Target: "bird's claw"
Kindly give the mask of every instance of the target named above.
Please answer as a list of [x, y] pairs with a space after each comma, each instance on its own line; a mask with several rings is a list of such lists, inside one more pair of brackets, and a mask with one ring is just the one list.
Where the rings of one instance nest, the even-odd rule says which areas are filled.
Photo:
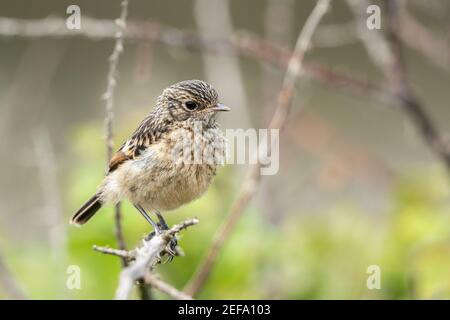
[[[164, 262], [171, 262], [175, 256], [179, 256], [183, 254], [181, 250], [178, 246], [178, 242], [176, 238], [177, 237], [173, 237], [168, 243], [164, 250], [162, 251], [161, 256], [163, 256], [167, 255], [168, 259]], [[155, 231], [151, 231], [145, 238], [146, 241], [150, 241], [155, 235]]]
[[167, 262], [171, 262], [175, 256], [179, 256], [178, 243], [177, 239], [174, 236], [169, 242], [163, 252], [163, 255], [166, 254], [168, 255], [168, 259]]

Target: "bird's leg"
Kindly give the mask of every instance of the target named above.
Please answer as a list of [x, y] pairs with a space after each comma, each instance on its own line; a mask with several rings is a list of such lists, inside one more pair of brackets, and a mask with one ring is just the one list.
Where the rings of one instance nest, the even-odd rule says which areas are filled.
[[142, 207], [143, 206], [137, 205], [135, 205], [136, 208], [143, 216], [151, 225], [156, 233], [159, 234], [161, 233], [161, 229], [158, 224], [154, 222]]
[[[176, 254], [177, 256], [177, 247], [178, 243], [176, 237], [177, 236], [174, 236], [169, 243], [168, 248], [166, 249], [170, 257], [169, 259], [172, 260], [172, 259]], [[160, 226], [162, 230], [169, 230], [169, 228], [166, 222], [163, 217], [159, 211], [155, 211], [155, 213], [158, 218], [159, 222], [159, 226]]]
[[162, 230], [167, 230], [169, 229], [167, 224], [163, 217], [159, 211], [155, 211], [156, 216], [157, 216], [159, 221], [159, 225], [160, 225]]
[[[160, 223], [155, 223], [147, 213], [142, 206], [138, 205], [135, 205], [136, 208], [152, 226], [155, 230], [152, 232], [147, 236], [147, 240], [151, 239], [155, 234], [161, 234], [163, 230], [164, 231], [169, 229], [167, 224], [162, 216], [159, 211], [154, 212], [158, 218], [159, 222]], [[174, 256], [178, 255], [177, 247], [178, 243], [176, 238], [174, 237], [173, 237], [166, 248], [166, 252], [168, 253], [169, 257], [169, 261], [173, 259]]]

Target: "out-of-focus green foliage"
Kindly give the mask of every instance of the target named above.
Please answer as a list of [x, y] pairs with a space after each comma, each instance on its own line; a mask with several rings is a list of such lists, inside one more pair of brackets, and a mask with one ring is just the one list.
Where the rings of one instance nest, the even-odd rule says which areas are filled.
[[[211, 277], [199, 298], [229, 299], [233, 298], [342, 299], [365, 299], [450, 298], [450, 210], [448, 182], [444, 173], [429, 169], [419, 173], [414, 171], [406, 177], [398, 177], [390, 192], [391, 206], [386, 212], [372, 213], [363, 212], [348, 201], [338, 202], [323, 212], [302, 212], [292, 207], [278, 225], [272, 225], [263, 215], [255, 202], [248, 209], [225, 246]], [[55, 258], [55, 253], [41, 243], [29, 243], [26, 248], [8, 244], [8, 262], [16, 276], [22, 283], [31, 298], [69, 298], [86, 299], [90, 298], [109, 299], [113, 297], [121, 262], [115, 257], [103, 255], [92, 250], [93, 244], [114, 246], [112, 208], [105, 208], [89, 223], [81, 228], [68, 227], [67, 255]], [[233, 184], [233, 167], [220, 169], [217, 179], [206, 195], [199, 200], [167, 215], [168, 223], [176, 223], [186, 217], [198, 216], [200, 224], [183, 233], [180, 243], [186, 254], [169, 264], [160, 265], [155, 269], [167, 281], [180, 289], [184, 286], [207, 250], [213, 236], [228, 210], [236, 194]], [[76, 164], [66, 182], [66, 213], [72, 212], [92, 193], [101, 178], [104, 166], [103, 141], [91, 139], [102, 135], [93, 126], [82, 128], [74, 134], [73, 156]], [[134, 247], [151, 228], [129, 204], [123, 203], [124, 229], [128, 245]], [[79, 265], [81, 272], [81, 290], [66, 289], [66, 270], [69, 265]], [[369, 290], [366, 285], [367, 269], [371, 265], [378, 265], [381, 270], [381, 290]], [[157, 293], [157, 298], [167, 298]]]

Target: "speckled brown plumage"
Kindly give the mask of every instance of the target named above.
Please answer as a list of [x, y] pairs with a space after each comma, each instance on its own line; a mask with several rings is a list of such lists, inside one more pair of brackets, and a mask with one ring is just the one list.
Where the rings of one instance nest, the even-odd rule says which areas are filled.
[[[179, 151], [180, 141], [195, 141], [200, 146], [200, 150], [205, 150], [213, 145], [215, 152], [224, 154], [226, 146], [224, 137], [216, 121], [218, 111], [225, 111], [230, 109], [219, 104], [217, 91], [208, 83], [198, 80], [188, 80], [173, 85], [165, 89], [159, 97], [155, 108], [141, 123], [132, 135], [119, 149], [110, 161], [108, 173], [98, 189], [97, 193], [80, 208], [70, 222], [76, 224], [82, 224], [89, 220], [102, 205], [108, 203], [114, 204], [125, 198], [129, 199], [139, 210], [165, 211], [172, 210], [201, 196], [207, 189], [216, 171], [217, 163], [204, 162], [200, 163], [190, 163], [183, 160], [183, 149]], [[199, 140], [195, 140], [195, 128], [200, 128], [202, 133]]]

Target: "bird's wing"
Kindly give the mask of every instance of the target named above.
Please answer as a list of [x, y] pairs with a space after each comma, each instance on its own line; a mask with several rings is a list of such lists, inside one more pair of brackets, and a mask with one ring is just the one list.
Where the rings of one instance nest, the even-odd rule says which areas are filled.
[[116, 169], [123, 163], [128, 160], [132, 159], [131, 154], [126, 154], [120, 150], [110, 159], [109, 164], [109, 168], [108, 173], [110, 173], [114, 171]]
[[120, 165], [129, 160], [133, 160], [137, 157], [144, 151], [153, 143], [157, 140], [162, 132], [160, 129], [153, 125], [151, 116], [145, 118], [133, 134], [131, 138], [126, 141], [119, 149], [110, 160], [108, 173], [110, 173], [117, 169]]

